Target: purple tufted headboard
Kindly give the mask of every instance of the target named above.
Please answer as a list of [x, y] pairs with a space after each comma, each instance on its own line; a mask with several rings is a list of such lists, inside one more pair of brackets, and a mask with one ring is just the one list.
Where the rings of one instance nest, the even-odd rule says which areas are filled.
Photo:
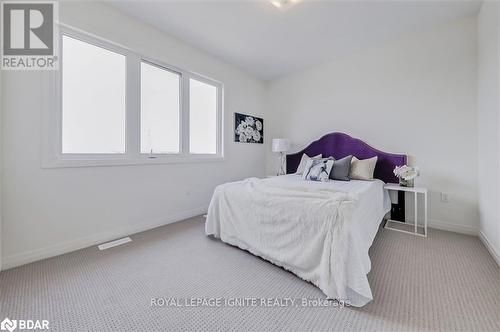
[[397, 154], [387, 153], [376, 149], [370, 146], [366, 143], [360, 140], [343, 133], [335, 132], [326, 135], [308, 145], [304, 150], [294, 154], [290, 154], [286, 156], [286, 168], [287, 174], [295, 173], [300, 162], [301, 158], [304, 153], [311, 157], [320, 154], [324, 157], [332, 156], [336, 159], [340, 159], [351, 154], [359, 159], [364, 159], [378, 156], [378, 160], [375, 168], [374, 177], [388, 183], [397, 183], [398, 179], [393, 173], [394, 168], [397, 166], [405, 165], [407, 161], [407, 156], [402, 154]]

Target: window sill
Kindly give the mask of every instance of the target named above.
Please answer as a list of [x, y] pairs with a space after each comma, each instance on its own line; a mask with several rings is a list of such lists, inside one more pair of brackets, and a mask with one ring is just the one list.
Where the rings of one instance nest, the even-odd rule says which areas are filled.
[[226, 159], [222, 156], [202, 155], [194, 156], [156, 156], [152, 158], [145, 156], [134, 158], [121, 157], [105, 158], [86, 158], [83, 156], [80, 158], [74, 156], [70, 158], [61, 157], [57, 159], [49, 160], [43, 160], [41, 167], [45, 169], [58, 168], [98, 167], [127, 166], [160, 165], [172, 164], [193, 163], [221, 162]]

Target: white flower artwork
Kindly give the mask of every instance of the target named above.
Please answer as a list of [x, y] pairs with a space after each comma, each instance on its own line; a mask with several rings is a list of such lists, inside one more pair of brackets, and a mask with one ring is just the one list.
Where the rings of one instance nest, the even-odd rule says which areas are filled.
[[250, 143], [263, 143], [264, 137], [264, 119], [253, 116], [237, 113], [235, 113], [235, 142]]
[[258, 131], [261, 131], [263, 127], [262, 122], [258, 120], [255, 121], [255, 126]]

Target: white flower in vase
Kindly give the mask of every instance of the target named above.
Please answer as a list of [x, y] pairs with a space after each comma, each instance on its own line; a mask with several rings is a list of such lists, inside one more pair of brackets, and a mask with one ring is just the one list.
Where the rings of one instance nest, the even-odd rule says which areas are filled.
[[399, 179], [400, 181], [400, 185], [402, 186], [413, 187], [414, 183], [414, 179], [419, 175], [418, 169], [404, 165], [402, 166], [396, 166], [393, 172]]

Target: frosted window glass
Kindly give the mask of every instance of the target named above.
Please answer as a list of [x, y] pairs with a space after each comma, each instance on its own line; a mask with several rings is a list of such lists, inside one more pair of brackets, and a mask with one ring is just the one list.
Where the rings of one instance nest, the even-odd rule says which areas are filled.
[[63, 36], [62, 45], [63, 60], [62, 65], [62, 153], [101, 154], [105, 153], [116, 154], [125, 153], [125, 94], [126, 84], [125, 79], [126, 63], [125, 56], [67, 36]]
[[216, 87], [194, 79], [190, 79], [190, 135], [190, 153], [197, 154], [217, 154], [217, 89]]
[[141, 153], [155, 153], [160, 154], [175, 153], [179, 153], [179, 137], [180, 131], [179, 127], [180, 99], [180, 75], [176, 73], [142, 62], [141, 65]]

